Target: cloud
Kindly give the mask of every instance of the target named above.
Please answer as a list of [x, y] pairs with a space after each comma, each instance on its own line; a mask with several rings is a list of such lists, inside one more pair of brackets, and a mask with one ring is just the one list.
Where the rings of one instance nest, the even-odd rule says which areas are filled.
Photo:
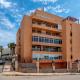
[[0, 5], [1, 7], [10, 8], [14, 5], [17, 5], [14, 3], [10, 2], [6, 0], [0, 0]]
[[53, 12], [53, 11], [59, 13], [69, 13], [70, 11], [70, 9], [68, 9], [64, 8], [59, 5], [55, 6], [50, 6], [44, 7], [45, 12], [46, 11], [50, 11], [49, 10]]
[[0, 20], [2, 21], [0, 23], [5, 26], [9, 29], [10, 29], [14, 28], [14, 24], [7, 18], [6, 17]]
[[11, 42], [15, 42], [15, 37], [16, 33], [11, 31], [3, 30], [0, 29], [0, 45], [6, 46], [7, 44]]
[[[10, 42], [14, 42], [15, 41], [17, 28], [15, 27], [19, 27], [19, 25], [24, 14], [30, 15], [31, 13], [35, 12], [36, 9], [34, 9], [33, 5], [32, 7], [27, 6], [26, 3], [25, 2], [24, 6], [22, 4], [24, 3], [20, 3], [21, 2], [20, 0], [19, 4], [18, 4], [17, 0], [15, 1], [17, 2], [12, 2], [15, 0], [0, 0], [0, 9], [4, 11], [5, 12], [0, 11], [0, 26], [1, 30], [0, 31], [0, 44], [3, 44], [4, 46], [8, 44]], [[38, 5], [37, 4], [37, 3], [41, 3], [45, 5], [41, 6], [44, 7], [44, 10], [48, 12], [48, 11], [60, 13], [64, 12], [65, 13], [69, 13], [70, 10], [68, 9], [66, 9], [59, 5], [56, 6], [52, 5], [54, 6], [50, 6], [50, 4], [53, 3], [53, 4], [59, 1], [60, 0], [32, 0], [34, 4], [35, 2], [36, 4], [36, 8], [37, 8], [41, 7]], [[27, 11], [27, 7], [30, 9], [28, 10]], [[8, 14], [10, 16], [5, 16]], [[4, 27], [6, 28], [1, 28], [2, 27]], [[48, 3], [49, 5], [49, 6], [47, 5]], [[6, 29], [6, 30], [3, 29], [7, 28]], [[22, 1], [23, 2], [24, 2], [24, 0]], [[12, 21], [13, 19], [13, 23]], [[26, 8], [25, 6], [26, 5]]]
[[59, 0], [33, 0], [33, 2], [41, 2], [43, 4], [54, 3], [58, 1]]
[[26, 14], [27, 15], [29, 15], [35, 12], [36, 9], [31, 9], [33, 10], [28, 10]]
[[58, 5], [54, 8], [56, 12], [63, 13], [61, 12], [67, 13], [71, 10], [67, 9], [66, 9], [62, 7], [59, 5]]
[[[55, 5], [51, 5], [48, 3], [53, 3], [53, 4], [59, 1], [60, 0], [31, 0], [36, 3], [37, 1], [37, 3], [41, 3], [45, 5], [43, 7], [45, 12], [46, 11], [47, 11], [59, 13], [69, 13], [70, 11], [70, 9], [65, 8], [58, 4], [59, 5], [53, 6]], [[48, 4], [50, 5], [47, 5]], [[64, 7], [64, 4], [63, 5]], [[46, 5], [48, 6], [45, 6]]]
[[0, 13], [1, 17], [0, 15], [0, 24], [4, 26], [8, 29], [11, 29], [15, 27], [15, 24], [10, 21], [8, 17], [6, 17], [4, 13]]

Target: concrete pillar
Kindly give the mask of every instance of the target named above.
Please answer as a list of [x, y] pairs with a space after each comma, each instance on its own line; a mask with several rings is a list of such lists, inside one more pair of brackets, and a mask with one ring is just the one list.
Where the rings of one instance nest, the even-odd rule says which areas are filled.
[[37, 69], [37, 73], [39, 73], [39, 61], [36, 62]]
[[72, 70], [72, 61], [70, 61], [70, 70]]
[[15, 65], [14, 63], [15, 67], [15, 71], [18, 71], [18, 66], [19, 68], [18, 63], [18, 58], [16, 54], [15, 57]]
[[55, 65], [52, 65], [53, 71], [54, 73], [55, 71]]
[[78, 62], [77, 64], [78, 72], [80, 72], [80, 63]]
[[67, 60], [67, 73], [69, 70], [69, 62]]
[[16, 59], [15, 64], [15, 71], [18, 71], [18, 61]]
[[55, 71], [55, 65], [52, 61], [52, 67], [54, 73]]

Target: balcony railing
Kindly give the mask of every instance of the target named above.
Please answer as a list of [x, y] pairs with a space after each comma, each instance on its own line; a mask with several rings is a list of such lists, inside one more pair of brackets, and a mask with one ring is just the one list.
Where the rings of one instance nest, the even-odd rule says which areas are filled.
[[45, 33], [39, 33], [36, 32], [32, 33], [32, 36], [37, 36], [50, 38], [58, 39], [62, 39], [61, 36], [57, 35], [49, 35]]
[[44, 24], [40, 24], [42, 25], [35, 23], [32, 25], [33, 28], [37, 28], [46, 30], [56, 32], [60, 32], [62, 31], [57, 28], [53, 27], [49, 27]]
[[62, 47], [62, 44], [57, 44], [51, 43], [39, 42], [32, 42], [32, 45], [37, 45], [48, 46], [53, 46]]

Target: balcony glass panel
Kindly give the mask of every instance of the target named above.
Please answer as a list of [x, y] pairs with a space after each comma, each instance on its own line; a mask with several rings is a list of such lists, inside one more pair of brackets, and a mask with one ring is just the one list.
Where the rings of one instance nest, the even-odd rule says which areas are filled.
[[32, 51], [41, 51], [54, 52], [62, 52], [61, 47], [55, 47], [45, 46], [35, 45], [33, 46], [32, 47]]
[[40, 42], [51, 43], [58, 44], [62, 44], [62, 40], [60, 39], [56, 39], [43, 37], [33, 36], [32, 39], [32, 41], [36, 42]]

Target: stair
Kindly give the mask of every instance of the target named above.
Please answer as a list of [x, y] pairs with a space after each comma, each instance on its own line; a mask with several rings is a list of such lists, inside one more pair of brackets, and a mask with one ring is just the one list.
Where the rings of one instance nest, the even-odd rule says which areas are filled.
[[8, 72], [12, 71], [12, 67], [11, 63], [5, 63], [3, 67], [3, 72]]

